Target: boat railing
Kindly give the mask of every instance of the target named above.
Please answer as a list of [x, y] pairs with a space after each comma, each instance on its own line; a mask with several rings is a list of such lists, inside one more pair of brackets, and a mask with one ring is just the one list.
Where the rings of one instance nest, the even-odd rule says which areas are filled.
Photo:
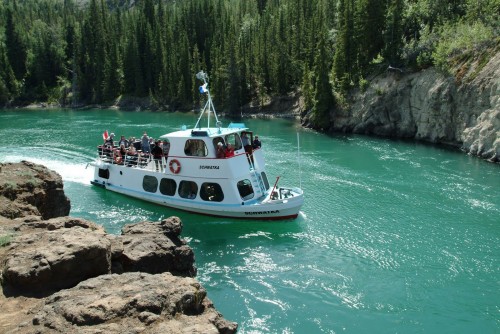
[[[118, 148], [109, 146], [100, 145], [98, 148], [98, 158], [105, 163], [121, 165], [125, 165], [129, 167], [135, 167], [146, 168], [152, 160], [152, 155], [149, 153], [144, 153], [140, 151], [134, 154], [130, 154], [128, 151], [125, 155], [122, 155]], [[160, 161], [163, 167], [165, 164], [164, 160]]]

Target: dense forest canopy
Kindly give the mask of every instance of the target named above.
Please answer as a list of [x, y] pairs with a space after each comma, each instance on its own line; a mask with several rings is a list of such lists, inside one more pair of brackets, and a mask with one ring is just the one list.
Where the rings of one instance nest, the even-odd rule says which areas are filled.
[[194, 74], [203, 69], [210, 74], [210, 89], [220, 107], [239, 114], [240, 107], [251, 102], [258, 103], [270, 97], [301, 91], [305, 99], [306, 108], [313, 111], [313, 121], [320, 124], [326, 121], [326, 115], [350, 88], [366, 85], [366, 77], [378, 66], [418, 69], [435, 64], [446, 71], [447, 57], [456, 52], [467, 53], [487, 45], [498, 45], [500, 0], [182, 0], [4, 0], [0, 5], [0, 104], [18, 105], [38, 101], [58, 102], [65, 105], [100, 104], [111, 103], [121, 96], [147, 97], [168, 109], [198, 107], [200, 96]]

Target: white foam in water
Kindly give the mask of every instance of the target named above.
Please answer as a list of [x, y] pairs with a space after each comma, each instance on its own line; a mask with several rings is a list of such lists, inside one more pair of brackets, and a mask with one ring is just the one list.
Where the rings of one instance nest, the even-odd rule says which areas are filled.
[[93, 168], [86, 168], [87, 164], [75, 162], [76, 163], [71, 163], [63, 161], [43, 159], [35, 157], [28, 157], [24, 155], [5, 155], [0, 161], [5, 162], [19, 162], [23, 160], [27, 160], [34, 163], [46, 166], [48, 168], [55, 171], [60, 174], [64, 182], [72, 182], [90, 185], [90, 181], [93, 176]]

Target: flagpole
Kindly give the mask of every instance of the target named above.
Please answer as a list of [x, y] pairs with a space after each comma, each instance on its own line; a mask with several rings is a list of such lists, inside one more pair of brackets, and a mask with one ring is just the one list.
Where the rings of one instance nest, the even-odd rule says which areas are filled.
[[[198, 125], [205, 111], [207, 112], [207, 126], [209, 129], [210, 125], [210, 114], [213, 110], [214, 117], [216, 122], [216, 126], [219, 122], [212, 100], [209, 89], [208, 90], [207, 74], [202, 71], [200, 71], [200, 72], [196, 74], [197, 79], [202, 80], [204, 84], [198, 88], [201, 94], [207, 94], [208, 98], [207, 102], [200, 115], [196, 123], [195, 128], [199, 126]], [[208, 111], [206, 110], [208, 105]]]
[[297, 153], [298, 157], [299, 171], [299, 186], [302, 190], [301, 177], [301, 162], [300, 149], [299, 132], [297, 132]]

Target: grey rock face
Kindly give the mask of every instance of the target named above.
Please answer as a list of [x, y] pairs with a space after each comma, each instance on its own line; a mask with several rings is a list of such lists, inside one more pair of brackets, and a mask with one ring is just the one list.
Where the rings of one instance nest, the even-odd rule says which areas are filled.
[[206, 297], [206, 292], [198, 282], [191, 278], [177, 277], [167, 273], [154, 275], [143, 273], [127, 273], [120, 275], [105, 275], [87, 280], [73, 288], [56, 293], [47, 299], [41, 311], [36, 314], [33, 319], [34, 330], [48, 328], [56, 332], [86, 333], [91, 329], [93, 333], [236, 333], [236, 325], [223, 319]]
[[36, 232], [21, 235], [14, 239], [8, 249], [2, 272], [3, 285], [13, 289], [14, 293], [21, 290], [23, 294], [34, 294], [44, 291], [71, 287], [88, 278], [110, 273], [111, 261], [110, 243], [102, 233], [91, 233], [86, 229], [79, 227], [68, 229], [60, 229], [52, 231]]
[[349, 110], [336, 111], [332, 116], [332, 131], [365, 134], [399, 138], [410, 138], [433, 143], [450, 145], [462, 149], [466, 152], [496, 162], [500, 161], [500, 53], [497, 53], [484, 67], [477, 70], [474, 64], [459, 83], [453, 76], [447, 76], [432, 68], [416, 73], [405, 74], [395, 73], [388, 73], [372, 80], [367, 91], [353, 94]]

